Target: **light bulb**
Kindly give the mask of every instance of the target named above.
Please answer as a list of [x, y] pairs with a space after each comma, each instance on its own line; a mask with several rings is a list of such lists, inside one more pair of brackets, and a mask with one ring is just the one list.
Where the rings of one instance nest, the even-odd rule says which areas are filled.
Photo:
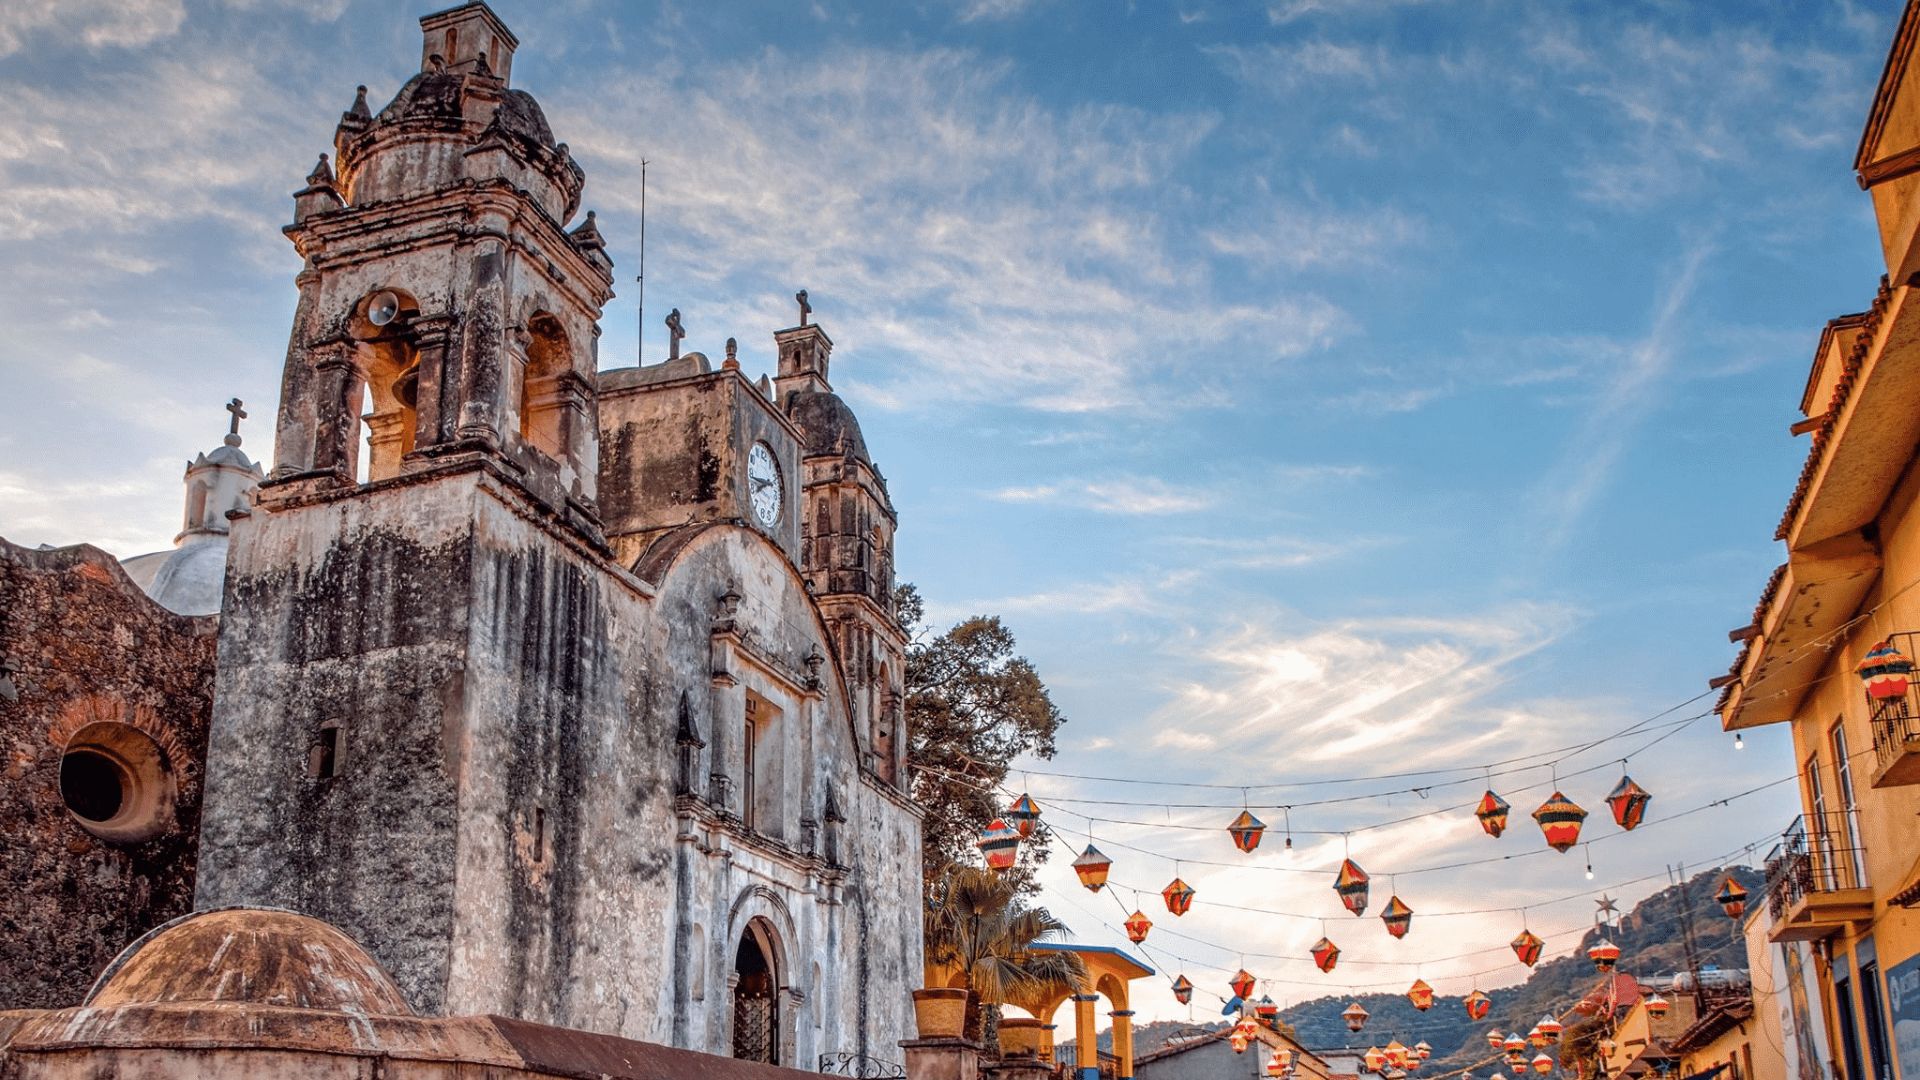
[[1587, 880], [1593, 880], [1595, 875], [1590, 863], [1587, 867], [1585, 874]]
[[1743, 750], [1744, 748], [1743, 734], [1736, 732], [1734, 743], [1734, 748], [1737, 750]]

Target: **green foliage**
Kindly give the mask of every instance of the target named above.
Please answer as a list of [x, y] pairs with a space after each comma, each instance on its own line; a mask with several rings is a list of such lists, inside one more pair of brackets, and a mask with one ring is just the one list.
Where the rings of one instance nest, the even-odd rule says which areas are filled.
[[[1001, 787], [1016, 756], [1052, 757], [1056, 731], [1064, 721], [1032, 663], [1017, 655], [1014, 634], [995, 616], [972, 616], [935, 635], [924, 623], [924, 604], [912, 584], [901, 584], [896, 591], [896, 609], [910, 636], [905, 677], [905, 710], [911, 736], [908, 756], [913, 767], [914, 798], [923, 809], [923, 872], [930, 887], [944, 867], [978, 858], [974, 841], [1002, 810]], [[1043, 823], [1032, 841], [1021, 844], [1021, 865], [1014, 870], [1014, 881], [1024, 892], [1032, 889], [1032, 864], [1046, 859], [1050, 839]]]
[[941, 872], [931, 889], [925, 925], [925, 960], [928, 967], [956, 967], [964, 984], [979, 1000], [968, 1004], [966, 1037], [979, 1040], [985, 1023], [977, 1004], [1000, 1006], [1014, 997], [1073, 992], [1087, 978], [1083, 960], [1072, 952], [1032, 948], [1035, 944], [1063, 939], [1068, 929], [1046, 909], [1023, 905], [1015, 884], [1002, 874], [968, 865], [950, 865]]

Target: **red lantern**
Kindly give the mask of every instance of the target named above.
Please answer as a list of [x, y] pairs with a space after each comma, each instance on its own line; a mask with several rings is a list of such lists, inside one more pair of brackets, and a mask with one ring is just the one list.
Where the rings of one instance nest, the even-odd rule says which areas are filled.
[[1430, 1059], [1432, 1052], [1432, 1047], [1423, 1040], [1417, 1043], [1413, 1049], [1415, 1054], [1420, 1061], [1424, 1061]]
[[1311, 948], [1311, 954], [1318, 968], [1324, 973], [1332, 972], [1339, 957], [1340, 950], [1330, 939], [1323, 937]]
[[1483, 1020], [1490, 1010], [1492, 1002], [1490, 997], [1476, 988], [1463, 1001], [1466, 1013], [1472, 1021]]
[[1604, 1057], [1611, 1058], [1617, 1049], [1618, 1044], [1612, 1038], [1602, 1037], [1596, 1044], [1600, 1052]]
[[1409, 1060], [1409, 1053], [1407, 1048], [1396, 1040], [1392, 1040], [1385, 1048], [1385, 1053], [1388, 1063], [1396, 1067], [1405, 1068]]
[[1250, 1039], [1257, 1037], [1259, 1026], [1251, 1017], [1243, 1016], [1234, 1026], [1233, 1031], [1238, 1034]]
[[1145, 940], [1152, 925], [1151, 921], [1141, 911], [1136, 910], [1123, 924], [1129, 939], [1137, 944]]
[[1488, 1032], [1487, 1039], [1490, 1049], [1498, 1052], [1504, 1048], [1505, 1036], [1500, 1032], [1496, 1030]]
[[1611, 972], [1615, 969], [1621, 950], [1604, 938], [1588, 949], [1587, 954], [1598, 972], [1603, 973]]
[[1037, 805], [1028, 794], [1022, 793], [1008, 808], [1004, 816], [1006, 820], [1016, 828], [1022, 838], [1031, 838], [1040, 816], [1040, 811]]
[[1280, 1063], [1277, 1054], [1270, 1057], [1265, 1067], [1266, 1076], [1273, 1078], [1280, 1078], [1283, 1074], [1286, 1068]]
[[1350, 858], [1344, 860], [1337, 877], [1334, 887], [1343, 904], [1356, 916], [1363, 915], [1368, 902], [1369, 875]]
[[1744, 913], [1748, 891], [1737, 882], [1730, 872], [1724, 879], [1715, 898], [1729, 918], [1740, 918]]
[[1644, 1006], [1651, 1019], [1658, 1020], [1664, 1018], [1670, 1010], [1670, 1003], [1663, 997], [1656, 993], [1645, 999]]
[[1539, 1074], [1546, 1074], [1552, 1071], [1554, 1066], [1553, 1059], [1544, 1053], [1536, 1055], [1532, 1060], [1531, 1064], [1534, 1071]]
[[1248, 997], [1255, 985], [1254, 976], [1242, 969], [1230, 980], [1229, 985], [1236, 997], [1244, 1000]]
[[1506, 828], [1510, 807], [1509, 803], [1489, 789], [1485, 793], [1476, 810], [1475, 815], [1488, 835], [1495, 838], [1500, 837]]
[[1380, 1073], [1386, 1065], [1386, 1055], [1378, 1048], [1369, 1048], [1363, 1056], [1363, 1062], [1368, 1072]]
[[1190, 1004], [1194, 988], [1192, 983], [1182, 973], [1172, 982], [1172, 991], [1177, 1001], [1182, 1004]]
[[1089, 842], [1084, 852], [1074, 860], [1072, 865], [1080, 881], [1089, 891], [1098, 892], [1107, 882], [1111, 861]]
[[1869, 699], [1876, 702], [1901, 697], [1907, 693], [1914, 664], [1912, 660], [1893, 646], [1890, 641], [1884, 640], [1872, 646], [1855, 671], [1863, 682]]
[[1236, 1030], [1230, 1036], [1229, 1040], [1233, 1050], [1237, 1054], [1244, 1053], [1248, 1045], [1249, 1040], [1247, 1036]]
[[1539, 825], [1549, 846], [1563, 854], [1577, 844], [1582, 823], [1587, 815], [1584, 810], [1569, 800], [1560, 791], [1555, 791], [1551, 797], [1534, 812], [1533, 817]]
[[1503, 1042], [1502, 1049], [1510, 1056], [1522, 1054], [1527, 1045], [1526, 1039], [1519, 1035], [1510, 1033]]
[[1195, 891], [1177, 876], [1161, 893], [1169, 912], [1176, 916], [1184, 915], [1190, 909]]
[[1526, 966], [1532, 967], [1539, 961], [1545, 942], [1524, 928], [1522, 932], [1510, 944], [1517, 958]]
[[1434, 992], [1431, 986], [1422, 979], [1417, 978], [1406, 993], [1406, 997], [1417, 1011], [1426, 1011], [1432, 1006], [1434, 999]]
[[1553, 1015], [1549, 1014], [1542, 1018], [1536, 1027], [1549, 1043], [1558, 1038], [1564, 1029], [1562, 1024]]
[[1395, 894], [1390, 899], [1383, 911], [1381, 917], [1388, 933], [1396, 939], [1403, 938], [1409, 930], [1413, 911]]
[[1646, 809], [1652, 796], [1629, 777], [1624, 777], [1606, 799], [1618, 825], [1624, 830], [1631, 831], [1643, 820]]
[[980, 835], [976, 843], [983, 856], [988, 867], [997, 872], [1005, 871], [1013, 866], [1017, 859], [1020, 834], [1003, 820], [996, 818]]
[[1358, 1032], [1363, 1028], [1370, 1015], [1361, 1003], [1354, 1001], [1341, 1014], [1350, 1032]]
[[1543, 1048], [1550, 1042], [1538, 1025], [1530, 1029], [1527, 1035], [1527, 1043], [1536, 1048]]
[[1271, 1021], [1276, 1018], [1279, 1010], [1278, 1005], [1266, 994], [1254, 1004], [1255, 1015], [1262, 1021]]
[[1248, 811], [1244, 811], [1228, 826], [1228, 830], [1235, 844], [1242, 852], [1249, 853], [1258, 847], [1265, 825]]
[[1275, 1050], [1274, 1055], [1275, 1059], [1279, 1061], [1284, 1069], [1291, 1068], [1293, 1063], [1293, 1054], [1291, 1050], [1283, 1047]]

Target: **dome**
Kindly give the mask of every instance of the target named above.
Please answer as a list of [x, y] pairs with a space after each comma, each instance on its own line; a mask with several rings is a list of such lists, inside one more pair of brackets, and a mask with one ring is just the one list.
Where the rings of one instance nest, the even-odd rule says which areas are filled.
[[851, 456], [871, 466], [871, 462], [858, 421], [850, 407], [831, 391], [797, 391], [790, 396], [787, 403], [788, 414], [805, 435], [807, 456], [826, 455]]
[[227, 537], [223, 534], [201, 534], [187, 538], [179, 547], [126, 559], [121, 564], [130, 579], [158, 604], [178, 615], [199, 616], [219, 614], [223, 602], [224, 574], [228, 551]]
[[330, 924], [296, 913], [278, 909], [233, 908], [191, 913], [161, 926], [130, 945], [107, 967], [82, 1004], [95, 1010], [130, 1005], [235, 1002], [386, 1016], [414, 1016], [393, 980], [365, 950]]

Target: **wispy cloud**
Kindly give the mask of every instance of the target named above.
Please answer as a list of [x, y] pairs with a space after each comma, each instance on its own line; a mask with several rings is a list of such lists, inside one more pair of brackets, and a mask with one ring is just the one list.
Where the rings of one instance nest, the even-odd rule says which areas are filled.
[[1052, 504], [1122, 515], [1161, 515], [1186, 513], [1207, 508], [1217, 500], [1215, 494], [1186, 485], [1177, 485], [1154, 477], [1119, 477], [1110, 479], [1053, 483], [1002, 488], [990, 493], [991, 498], [1003, 502]]
[[0, 57], [16, 53], [40, 36], [63, 41], [79, 41], [91, 48], [123, 48], [143, 45], [176, 33], [187, 15], [183, 0], [11, 0], [0, 8]]

